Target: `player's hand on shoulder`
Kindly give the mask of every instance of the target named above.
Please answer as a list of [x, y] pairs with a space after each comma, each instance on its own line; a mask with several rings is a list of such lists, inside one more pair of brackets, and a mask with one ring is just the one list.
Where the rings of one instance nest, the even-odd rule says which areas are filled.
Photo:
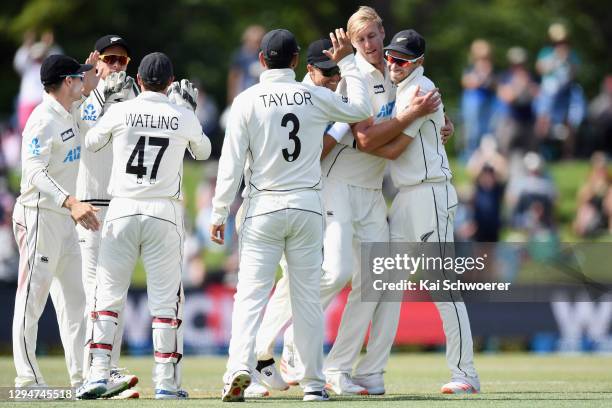
[[210, 237], [212, 241], [218, 244], [222, 245], [224, 244], [224, 240], [225, 224], [217, 225], [212, 224], [210, 228]]
[[126, 74], [123, 70], [119, 72], [113, 72], [106, 78], [103, 91], [105, 100], [105, 110], [107, 110], [110, 105], [130, 99], [130, 93], [134, 86], [134, 79]]
[[441, 103], [441, 96], [439, 92], [438, 88], [433, 89], [423, 94], [418, 86], [415, 89], [415, 96], [413, 97], [408, 109], [420, 117], [430, 114], [436, 111], [439, 107]]
[[174, 81], [170, 86], [167, 91], [167, 95], [171, 102], [179, 106], [187, 107], [193, 111], [197, 108], [198, 89], [194, 87], [192, 83], [186, 79], [182, 79], [180, 82]]
[[343, 28], [338, 28], [334, 32], [330, 33], [330, 37], [332, 44], [332, 50], [325, 50], [322, 52], [335, 62], [337, 63], [347, 56], [353, 54], [353, 49], [352, 45], [348, 36], [345, 32]]
[[70, 210], [71, 216], [76, 223], [89, 230], [97, 231], [100, 226], [99, 220], [97, 218], [96, 213], [100, 210], [88, 203], [81, 202], [72, 196], [68, 196], [63, 205], [63, 206]]

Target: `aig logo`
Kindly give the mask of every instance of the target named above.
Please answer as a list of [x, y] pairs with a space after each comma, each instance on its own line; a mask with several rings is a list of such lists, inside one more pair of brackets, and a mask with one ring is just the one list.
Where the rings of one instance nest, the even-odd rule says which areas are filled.
[[378, 114], [377, 113], [377, 118], [386, 117], [391, 116], [392, 114], [395, 103], [395, 101], [392, 101], [382, 106]]
[[76, 161], [80, 159], [81, 150], [81, 146], [78, 146], [73, 149], [71, 149], [68, 151], [66, 156], [62, 163], [64, 163]]

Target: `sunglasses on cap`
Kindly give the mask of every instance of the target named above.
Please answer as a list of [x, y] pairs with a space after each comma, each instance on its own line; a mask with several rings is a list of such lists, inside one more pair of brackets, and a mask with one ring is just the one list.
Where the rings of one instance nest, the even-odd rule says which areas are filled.
[[130, 58], [126, 56], [107, 54], [100, 54], [99, 59], [103, 61], [103, 62], [107, 64], [112, 65], [118, 62], [121, 65], [126, 65], [130, 62]]
[[340, 68], [337, 66], [334, 67], [325, 69], [316, 67], [321, 73], [324, 77], [332, 77], [336, 75], [340, 75]]
[[412, 59], [407, 59], [401, 58], [391, 55], [389, 51], [386, 51], [385, 56], [386, 59], [389, 64], [395, 64], [402, 68], [405, 68], [417, 62], [422, 58], [423, 58], [423, 55], [420, 56]]

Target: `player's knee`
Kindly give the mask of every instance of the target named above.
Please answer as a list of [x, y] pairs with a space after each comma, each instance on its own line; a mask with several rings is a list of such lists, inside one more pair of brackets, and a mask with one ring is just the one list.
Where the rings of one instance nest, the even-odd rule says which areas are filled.
[[154, 355], [156, 363], [178, 363], [182, 357], [182, 342], [179, 336], [179, 329], [182, 323], [180, 319], [165, 317], [154, 317], [152, 323], [153, 335]]

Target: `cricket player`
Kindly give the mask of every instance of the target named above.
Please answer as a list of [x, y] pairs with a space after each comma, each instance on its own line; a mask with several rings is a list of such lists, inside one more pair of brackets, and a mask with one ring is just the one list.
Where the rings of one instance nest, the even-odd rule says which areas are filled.
[[323, 316], [320, 301], [320, 271], [322, 260], [323, 230], [323, 210], [319, 191], [322, 185], [320, 161], [323, 134], [330, 120], [353, 123], [371, 116], [371, 108], [364, 83], [355, 64], [350, 43], [343, 29], [338, 29], [331, 36], [333, 51], [327, 55], [337, 63], [350, 89], [346, 99], [325, 88], [296, 82], [294, 70], [298, 63], [299, 49], [294, 34], [281, 29], [268, 32], [262, 40], [260, 62], [266, 69], [260, 78], [260, 83], [241, 93], [234, 101], [220, 159], [216, 193], [213, 202], [211, 237], [215, 242], [222, 243], [226, 218], [244, 173], [245, 182], [243, 219], [240, 229], [240, 264], [232, 320], [232, 331], [222, 401], [241, 401], [255, 369], [255, 336], [259, 327], [261, 315], [273, 286], [276, 268], [283, 253], [286, 257], [291, 309], [293, 314], [296, 346], [304, 362], [304, 376], [301, 382], [305, 401], [321, 401], [329, 398], [324, 389], [325, 382], [322, 374]]
[[[268, 388], [272, 390], [287, 390], [290, 386], [283, 379], [274, 364], [273, 354], [274, 340], [291, 319], [291, 307], [290, 303], [288, 278], [286, 274], [286, 262], [283, 257], [281, 261], [281, 266], [284, 272], [283, 277], [277, 282], [275, 290], [267, 306], [259, 329], [256, 338], [256, 352], [258, 359], [256, 369], [253, 373], [251, 384], [245, 391], [245, 397], [264, 397], [269, 395]], [[328, 38], [317, 40], [311, 43], [307, 50], [307, 72], [302, 81], [305, 84], [325, 87], [333, 92], [337, 91], [340, 84], [345, 82], [341, 80], [340, 69], [335, 62], [322, 52], [332, 49], [332, 41]], [[322, 157], [328, 154], [337, 143], [338, 136], [330, 135], [333, 122], [328, 125], [323, 138], [323, 144]], [[345, 130], [349, 128], [348, 124], [339, 123]], [[333, 134], [343, 136], [344, 130]], [[286, 336], [292, 337], [292, 328]], [[289, 338], [288, 343], [292, 345], [293, 341]]]
[[[88, 333], [91, 364], [86, 383], [77, 392], [77, 397], [88, 399], [99, 397], [107, 391], [111, 365], [111, 357], [119, 316], [122, 312], [135, 263], [141, 254], [147, 275], [147, 287], [149, 308], [152, 315], [153, 341], [155, 362], [153, 378], [156, 399], [170, 399], [185, 398], [187, 393], [180, 389], [181, 382], [183, 290], [181, 283], [182, 254], [184, 234], [182, 196], [182, 161], [186, 148], [198, 161], [210, 157], [211, 145], [194, 113], [197, 94], [187, 81], [171, 84], [174, 78], [172, 63], [165, 54], [157, 52], [145, 56], [139, 65], [137, 79], [141, 92], [135, 99], [114, 104], [87, 134], [85, 142], [87, 148], [95, 152], [112, 142], [113, 162], [109, 193], [112, 197], [103, 227], [97, 270], [94, 310], [91, 314], [92, 332]], [[171, 102], [178, 97], [189, 103], [189, 108]], [[168, 87], [172, 84], [170, 99], [166, 94]]]
[[[453, 242], [453, 224], [457, 203], [457, 196], [451, 181], [452, 175], [446, 153], [441, 140], [440, 130], [446, 121], [441, 105], [438, 110], [413, 122], [396, 139], [372, 152], [390, 160], [390, 170], [393, 183], [400, 190], [393, 201], [390, 213], [390, 227], [391, 241], [408, 243], [429, 242]], [[435, 302], [442, 320], [447, 342], [446, 358], [452, 375], [451, 381], [443, 386], [441, 392], [447, 394], [468, 394], [480, 392], [480, 382], [473, 363], [473, 345], [470, 324], [465, 304], [454, 300], [450, 293], [451, 301]], [[424, 74], [425, 39], [414, 30], [404, 30], [395, 35], [385, 51], [392, 80], [397, 84], [396, 107], [398, 112], [409, 106], [417, 90], [428, 91], [436, 87]]]
[[[79, 128], [83, 136], [88, 131], [114, 103], [135, 98], [139, 93], [136, 84], [125, 72], [130, 61], [130, 48], [126, 40], [117, 35], [111, 34], [99, 38], [95, 44], [95, 49], [100, 55], [95, 67], [101, 80], [81, 106], [79, 121]], [[111, 197], [108, 192], [113, 157], [111, 145], [107, 145], [95, 153], [82, 148], [76, 190], [76, 196], [83, 202], [87, 202], [99, 208], [97, 215], [100, 223], [104, 222]], [[83, 278], [86, 300], [86, 313], [92, 312], [93, 308], [96, 279], [95, 275], [98, 258], [100, 239], [100, 232], [77, 227], [81, 249]], [[126, 399], [139, 397], [138, 391], [129, 389], [138, 383], [136, 376], [118, 369], [118, 365], [121, 348], [124, 321], [121, 313], [118, 321], [117, 334], [114, 339], [111, 360], [111, 374], [107, 390], [101, 397], [108, 398], [116, 396]], [[86, 347], [84, 373], [89, 372], [89, 352]]]
[[96, 208], [75, 198], [75, 188], [81, 148], [81, 137], [75, 119], [82, 93], [89, 93], [97, 84], [98, 79], [91, 64], [97, 57], [97, 53], [91, 53], [84, 66], [66, 55], [51, 55], [42, 62], [40, 77], [45, 91], [42, 103], [36, 107], [27, 122], [23, 133], [21, 193], [16, 202], [13, 213], [13, 228], [20, 255], [19, 271], [12, 330], [14, 363], [17, 373], [15, 387], [44, 387], [46, 384], [36, 360], [37, 325], [50, 293], [56, 312], [71, 385], [75, 387], [81, 385], [83, 361], [82, 347], [85, 336], [84, 305], [85, 299], [81, 275], [81, 261], [75, 222], [87, 229], [97, 230], [100, 226], [96, 216]]

